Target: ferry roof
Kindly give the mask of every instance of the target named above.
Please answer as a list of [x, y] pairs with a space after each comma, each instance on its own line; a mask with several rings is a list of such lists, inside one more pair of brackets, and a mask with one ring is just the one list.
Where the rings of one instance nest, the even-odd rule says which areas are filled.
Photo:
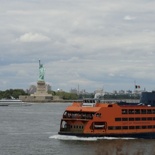
[[96, 112], [100, 110], [102, 108], [114, 107], [117, 108], [115, 107], [125, 108], [129, 108], [133, 109], [133, 108], [137, 109], [142, 108], [140, 109], [145, 109], [145, 108], [149, 109], [153, 108], [152, 106], [142, 105], [126, 105], [128, 104], [124, 105], [119, 105], [116, 103], [111, 104], [107, 103], [98, 103], [94, 104], [91, 106], [83, 106], [83, 105], [82, 103], [74, 102], [72, 105], [67, 107], [66, 110], [66, 111], [70, 111], [74, 112], [72, 111], [85, 112]]
[[67, 107], [66, 110], [67, 111], [74, 111], [89, 112], [96, 112], [100, 110], [100, 109], [104, 107], [108, 107], [109, 104], [103, 104], [99, 103], [93, 104], [90, 106], [84, 106], [82, 103], [74, 102], [72, 105]]

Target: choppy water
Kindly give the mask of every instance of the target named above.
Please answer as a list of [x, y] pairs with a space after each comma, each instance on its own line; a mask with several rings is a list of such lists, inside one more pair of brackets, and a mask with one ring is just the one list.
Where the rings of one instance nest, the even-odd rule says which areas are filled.
[[58, 135], [57, 133], [59, 129], [59, 125], [62, 114], [65, 109], [70, 103], [53, 103], [51, 104], [47, 103], [45, 104], [33, 104], [30, 106], [0, 106], [0, 155], [73, 155], [87, 155], [85, 154], [94, 155], [155, 155], [155, 140], [131, 139], [124, 138], [122, 139], [117, 139], [112, 137], [108, 138], [80, 138], [73, 136], [66, 136]]

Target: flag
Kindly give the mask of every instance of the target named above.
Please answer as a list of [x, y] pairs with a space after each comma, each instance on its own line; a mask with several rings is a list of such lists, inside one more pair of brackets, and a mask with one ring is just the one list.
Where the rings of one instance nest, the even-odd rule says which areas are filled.
[[140, 85], [135, 85], [135, 88], [138, 89], [140, 88]]

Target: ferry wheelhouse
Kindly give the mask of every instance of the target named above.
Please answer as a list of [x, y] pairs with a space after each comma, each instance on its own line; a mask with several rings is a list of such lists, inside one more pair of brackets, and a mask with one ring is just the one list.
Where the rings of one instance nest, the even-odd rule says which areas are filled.
[[[122, 137], [145, 138], [155, 138], [155, 108], [154, 104], [152, 104], [151, 105], [151, 100], [144, 98], [146, 99], [143, 99], [145, 103], [137, 104], [124, 104], [122, 105], [118, 103], [102, 103], [98, 100], [94, 99], [86, 99], [80, 102], [73, 102], [71, 106], [68, 106], [63, 114], [60, 124], [60, 129], [59, 134], [64, 135], [73, 135], [85, 137], [95, 136], [104, 137], [102, 136], [111, 137]], [[152, 102], [155, 102], [155, 100], [152, 100]], [[149, 104], [145, 102], [149, 102], [150, 104]]]

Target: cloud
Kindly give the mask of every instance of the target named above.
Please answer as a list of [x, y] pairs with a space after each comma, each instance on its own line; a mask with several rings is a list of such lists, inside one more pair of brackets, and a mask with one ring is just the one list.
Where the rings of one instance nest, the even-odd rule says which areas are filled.
[[45, 80], [52, 84], [52, 89], [55, 90], [58, 88], [69, 91], [70, 89], [78, 86], [79, 83], [81, 88], [91, 91], [104, 86], [106, 91], [111, 91], [115, 89], [132, 89], [132, 82], [135, 80], [148, 88], [149, 90], [154, 89], [155, 77], [154, 71], [155, 65], [154, 59], [155, 55], [155, 22], [154, 18], [155, 14], [154, 8], [155, 2], [143, 0], [117, 1], [113, 0], [109, 1], [91, 0], [75, 0], [74, 2], [70, 0], [46, 0], [46, 2], [42, 0], [17, 0], [13, 1], [9, 0], [2, 0], [0, 15], [1, 18], [0, 23], [0, 61], [1, 89], [14, 88], [20, 87], [26, 90], [31, 82], [37, 82], [38, 77], [38, 61], [40, 58], [46, 69]]
[[133, 17], [128, 15], [124, 17], [124, 20], [129, 20], [127, 21], [133, 20], [137, 17]]
[[26, 33], [20, 36], [20, 38], [18, 40], [22, 42], [45, 42], [50, 41], [50, 38], [44, 35], [38, 33], [34, 33], [31, 32], [27, 33]]

